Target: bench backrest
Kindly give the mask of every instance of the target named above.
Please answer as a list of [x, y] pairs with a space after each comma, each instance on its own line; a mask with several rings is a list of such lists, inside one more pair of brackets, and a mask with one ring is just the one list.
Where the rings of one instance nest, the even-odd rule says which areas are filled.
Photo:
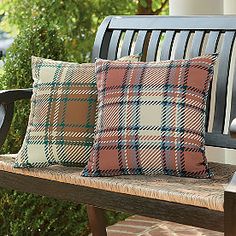
[[113, 60], [126, 55], [143, 53], [142, 61], [150, 61], [176, 59], [189, 58], [209, 53], [219, 52], [218, 71], [215, 76], [211, 95], [208, 100], [207, 109], [206, 145], [219, 147], [223, 147], [236, 149], [236, 141], [231, 138], [228, 134], [228, 125], [230, 121], [236, 117], [236, 82], [235, 57], [236, 45], [235, 41], [236, 31], [236, 16], [199, 16], [189, 17], [143, 16], [109, 16], [103, 21], [98, 30], [95, 41], [93, 51], [93, 61], [97, 58], [109, 59]]

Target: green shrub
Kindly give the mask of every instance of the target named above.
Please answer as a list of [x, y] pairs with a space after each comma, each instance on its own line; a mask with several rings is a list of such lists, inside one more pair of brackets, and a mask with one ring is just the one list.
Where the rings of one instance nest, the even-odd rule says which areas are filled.
[[12, 192], [12, 194], [8, 191], [2, 191], [2, 196], [0, 204], [0, 235], [16, 235], [14, 236], [22, 235], [26, 236], [31, 235], [88, 235], [88, 225], [85, 206], [77, 205], [62, 201], [36, 196], [29, 194]]
[[[53, 235], [58, 236], [62, 235], [75, 236], [87, 236], [89, 231], [86, 209], [84, 205], [78, 205], [70, 203], [64, 201], [60, 201], [44, 197], [36, 196], [31, 194], [11, 192], [9, 191], [1, 191], [2, 196], [0, 202], [0, 235], [24, 236], [37, 235], [44, 236]], [[118, 213], [107, 212], [108, 223], [112, 224], [127, 217], [127, 215]]]

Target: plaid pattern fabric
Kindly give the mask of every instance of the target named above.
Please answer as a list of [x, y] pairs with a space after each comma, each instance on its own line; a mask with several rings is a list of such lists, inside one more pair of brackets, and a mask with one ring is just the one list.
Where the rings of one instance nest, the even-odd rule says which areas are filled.
[[[60, 164], [73, 166], [86, 164], [90, 155], [95, 124], [95, 119], [97, 99], [97, 94], [94, 63], [86, 63], [82, 64], [56, 61], [36, 57], [32, 57], [32, 73], [34, 82], [33, 87], [33, 95], [31, 101], [31, 112], [25, 138], [21, 149], [16, 160], [15, 167], [42, 167], [47, 165], [60, 163]], [[122, 58], [119, 60], [137, 61], [141, 57], [138, 55], [134, 55], [130, 57]]]
[[87, 165], [82, 174], [84, 176], [108, 176], [126, 174], [163, 174], [179, 176], [203, 178], [211, 177], [205, 155], [204, 139], [205, 115], [206, 102], [209, 86], [213, 76], [213, 68], [217, 55], [209, 55], [187, 60], [181, 60], [145, 63], [141, 62], [134, 62], [126, 63], [101, 60], [96, 61], [96, 71], [98, 94], [98, 117], [92, 153]]
[[97, 97], [94, 69], [94, 64], [83, 64], [60, 62], [42, 58], [32, 57], [32, 73], [34, 81], [33, 88], [33, 95], [31, 101], [31, 112], [24, 142], [16, 160], [15, 167], [40, 167], [52, 164], [59, 163], [67, 165], [78, 165], [86, 163], [89, 157], [93, 140], [93, 134], [95, 122], [95, 118]]

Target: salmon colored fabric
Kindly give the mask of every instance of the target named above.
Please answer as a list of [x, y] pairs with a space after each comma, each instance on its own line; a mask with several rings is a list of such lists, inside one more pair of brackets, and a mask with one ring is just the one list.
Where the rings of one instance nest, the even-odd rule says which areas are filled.
[[207, 178], [211, 176], [205, 154], [205, 113], [207, 96], [217, 55], [208, 55], [186, 60], [181, 60], [144, 63], [146, 62], [118, 62], [99, 59], [96, 63], [96, 74], [98, 93], [98, 119], [95, 131], [95, 138], [90, 158], [87, 166], [83, 172], [83, 176], [109, 176], [125, 174], [163, 174], [188, 177]]

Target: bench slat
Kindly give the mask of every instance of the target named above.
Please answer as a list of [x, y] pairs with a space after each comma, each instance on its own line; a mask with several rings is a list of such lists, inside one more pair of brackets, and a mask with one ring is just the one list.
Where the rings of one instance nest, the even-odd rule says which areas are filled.
[[[216, 52], [220, 37], [220, 31], [211, 31], [208, 38], [207, 43], [205, 50], [205, 54], [211, 54]], [[206, 109], [206, 128], [204, 129], [208, 130], [209, 122], [209, 117], [210, 109]], [[207, 101], [207, 107], [210, 108], [211, 98], [211, 93], [210, 91]], [[210, 90], [211, 92], [211, 87]]]
[[209, 36], [207, 42], [206, 48], [205, 50], [205, 54], [210, 54], [215, 53], [217, 48], [220, 36], [220, 31], [211, 31], [209, 34]]
[[134, 54], [138, 54], [143, 53], [143, 51], [145, 44], [145, 40], [147, 35], [147, 31], [141, 30], [138, 33], [137, 38], [135, 44], [134, 50]]
[[157, 54], [157, 50], [160, 42], [161, 36], [161, 31], [159, 31], [153, 30], [151, 34], [149, 43], [147, 53], [146, 61], [150, 62], [151, 61], [155, 61]]
[[[223, 219], [224, 213], [204, 208], [158, 200], [125, 194], [112, 192], [99, 189], [54, 181], [28, 176], [1, 171], [0, 172], [0, 186], [6, 188], [55, 198], [66, 200], [77, 203], [83, 203], [96, 206], [105, 209], [125, 212], [135, 214], [139, 214], [145, 216], [159, 218], [157, 219], [176, 222], [182, 224], [190, 225], [223, 232]], [[208, 220], [201, 220], [206, 218]]]
[[208, 29], [215, 30], [235, 30], [236, 26], [236, 20], [235, 16], [222, 16], [218, 16], [213, 16], [160, 16], [117, 16], [113, 17], [109, 26], [109, 29], [124, 29], [141, 30], [139, 29], [148, 30], [197, 30], [195, 29], [204, 30], [210, 30]]
[[129, 55], [131, 50], [132, 42], [132, 41], [134, 37], [135, 32], [132, 30], [127, 30], [125, 33], [125, 34], [121, 50], [121, 57]]
[[190, 31], [181, 31], [179, 35], [178, 40], [176, 47], [174, 59], [181, 59], [185, 58], [185, 56], [187, 48], [188, 43], [191, 33]]
[[160, 60], [169, 60], [171, 56], [172, 47], [173, 45], [174, 39], [176, 32], [177, 31], [167, 31], [165, 35], [165, 36], [161, 50], [161, 53]]
[[190, 52], [190, 57], [196, 57], [202, 54], [201, 53], [202, 48], [205, 35], [205, 31], [196, 31], [193, 36], [192, 45]]
[[117, 58], [117, 54], [119, 45], [119, 43], [121, 36], [122, 31], [120, 30], [116, 30], [112, 32], [112, 34], [110, 42], [108, 51], [108, 55], [107, 59], [111, 60], [115, 60]]
[[[202, 180], [198, 180], [190, 178], [180, 178], [173, 176], [161, 175], [153, 176], [135, 175], [109, 177], [105, 178], [83, 177], [81, 176], [82, 168], [76, 167], [67, 167], [58, 165], [42, 168], [23, 169], [19, 168], [13, 168], [12, 165], [14, 161], [14, 155], [2, 155], [0, 158], [0, 171], [27, 176], [70, 184], [93, 188], [142, 197], [174, 202], [186, 205], [192, 205], [200, 207], [204, 207], [209, 209], [224, 212], [223, 203], [224, 186], [228, 183], [236, 169], [236, 167], [223, 164], [210, 163], [209, 166], [214, 172], [216, 181], [208, 179]], [[193, 191], [186, 193], [186, 189], [190, 189]], [[209, 191], [209, 184], [212, 184], [212, 188]]]
[[220, 61], [220, 68], [218, 72], [218, 77], [216, 91], [216, 100], [215, 113], [213, 127], [213, 132], [216, 133], [223, 133], [225, 117], [226, 98], [227, 92], [228, 78], [230, 62], [232, 51], [233, 45], [235, 38], [235, 32], [226, 32], [224, 36], [222, 47], [220, 51], [219, 59]]

